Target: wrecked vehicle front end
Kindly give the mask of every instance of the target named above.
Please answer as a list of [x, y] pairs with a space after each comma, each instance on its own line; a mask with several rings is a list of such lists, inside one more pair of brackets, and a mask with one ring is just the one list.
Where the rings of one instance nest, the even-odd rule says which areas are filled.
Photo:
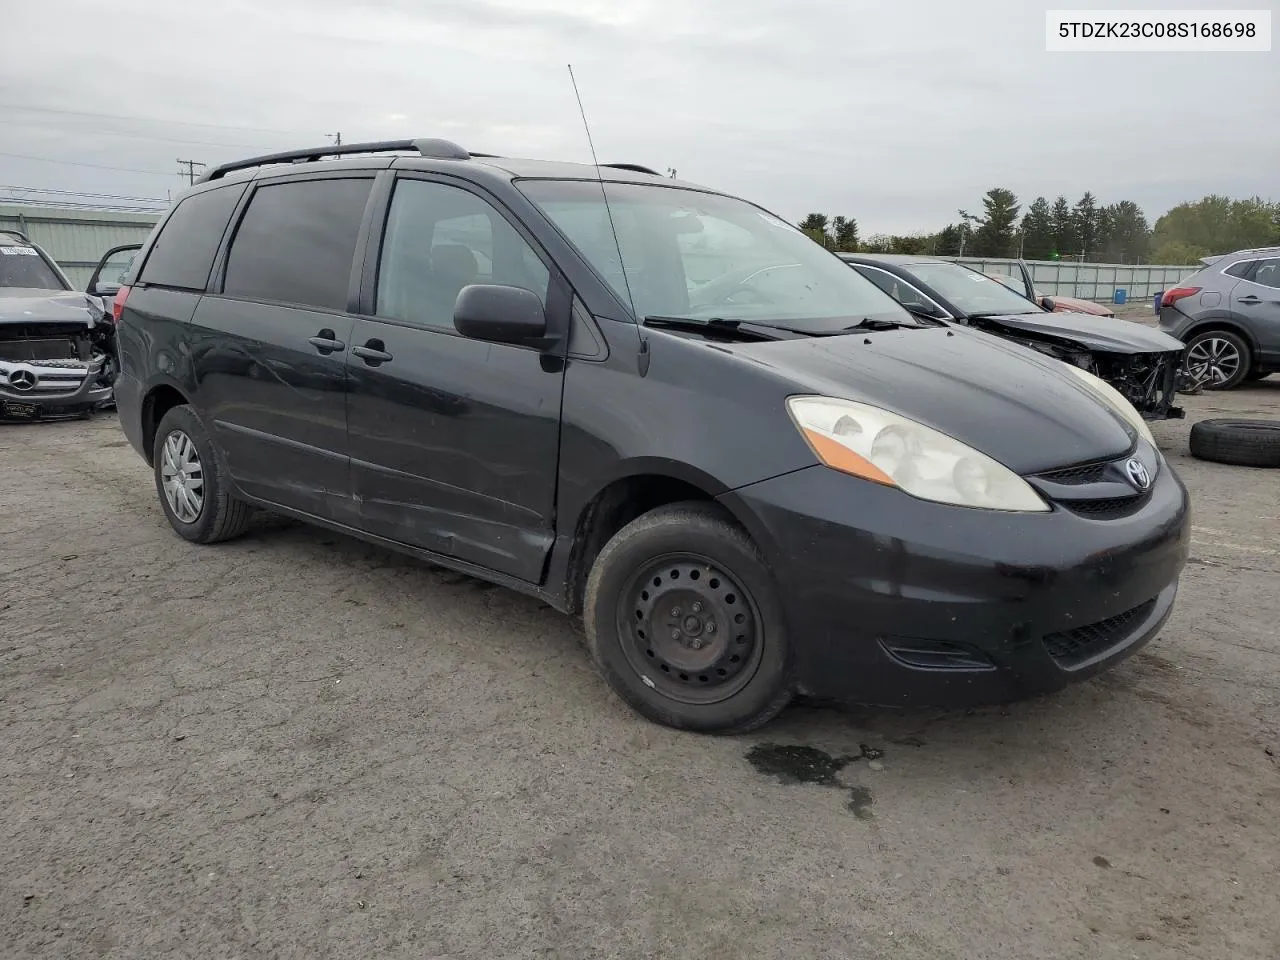
[[[1086, 329], [1063, 330], [1061, 325], [1047, 323], [1039, 315], [973, 318], [969, 324], [1086, 370], [1106, 381], [1117, 390], [1148, 420], [1183, 419], [1186, 411], [1175, 403], [1177, 393], [1185, 390], [1186, 385], [1181, 377], [1183, 344], [1159, 331], [1113, 319], [1102, 320], [1109, 328], [1095, 333]], [[1072, 327], [1083, 326], [1091, 319], [1080, 315], [1068, 315]]]
[[116, 372], [114, 325], [97, 298], [70, 292], [52, 297], [43, 291], [30, 291], [33, 296], [13, 295], [21, 292], [6, 290], [0, 297], [0, 421], [35, 421], [80, 416], [112, 405], [112, 385]]

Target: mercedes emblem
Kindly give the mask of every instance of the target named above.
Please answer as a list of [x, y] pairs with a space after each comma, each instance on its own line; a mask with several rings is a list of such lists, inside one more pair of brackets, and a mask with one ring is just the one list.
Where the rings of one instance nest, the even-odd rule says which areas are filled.
[[38, 378], [33, 371], [27, 368], [18, 368], [9, 373], [9, 382], [10, 386], [17, 390], [26, 392], [34, 389], [38, 382]]

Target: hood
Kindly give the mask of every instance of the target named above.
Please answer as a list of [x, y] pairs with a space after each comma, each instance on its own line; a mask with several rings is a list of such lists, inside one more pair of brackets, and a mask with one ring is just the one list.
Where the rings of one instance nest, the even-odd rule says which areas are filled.
[[82, 292], [8, 288], [0, 288], [0, 325], [47, 323], [79, 323], [91, 328], [105, 315], [100, 300]]
[[1037, 313], [976, 318], [969, 322], [975, 327], [993, 329], [998, 332], [1002, 329], [1015, 334], [1021, 332], [1054, 337], [1071, 341], [1090, 350], [1122, 354], [1182, 351], [1183, 343], [1162, 331], [1129, 321], [1074, 313]]
[[725, 345], [726, 349], [789, 380], [792, 393], [809, 393], [844, 398], [874, 404], [932, 427], [992, 457], [1023, 475], [1100, 459], [1117, 457], [1131, 449], [1136, 435], [1122, 419], [1097, 400], [1061, 362], [995, 337], [965, 328], [908, 329], [762, 343]]
[[1069, 308], [1068, 312], [1074, 312], [1098, 316], [1114, 316], [1114, 311], [1107, 307], [1092, 301], [1073, 297], [1054, 296], [1051, 298], [1057, 305]]

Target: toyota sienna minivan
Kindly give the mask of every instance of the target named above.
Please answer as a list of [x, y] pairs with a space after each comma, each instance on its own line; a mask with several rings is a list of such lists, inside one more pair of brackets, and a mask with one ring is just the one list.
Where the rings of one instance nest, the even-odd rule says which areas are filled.
[[418, 140], [301, 150], [217, 167], [177, 201], [138, 254], [114, 303], [121, 368], [115, 387], [121, 426], [153, 470], [160, 506], [178, 535], [205, 545], [240, 535], [256, 509], [288, 515], [519, 590], [583, 619], [592, 657], [617, 695], [650, 720], [698, 731], [744, 731], [770, 720], [796, 693], [876, 704], [976, 705], [1051, 690], [1116, 663], [1153, 637], [1169, 616], [1189, 543], [1188, 495], [1137, 412], [1112, 388], [1079, 368], [974, 330], [916, 317], [793, 226], [752, 203], [627, 164], [593, 166], [474, 155], [445, 140]]

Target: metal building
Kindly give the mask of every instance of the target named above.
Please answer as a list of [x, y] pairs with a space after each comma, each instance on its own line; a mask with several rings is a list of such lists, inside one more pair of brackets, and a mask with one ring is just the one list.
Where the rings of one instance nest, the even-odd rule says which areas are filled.
[[0, 205], [0, 230], [19, 230], [44, 249], [62, 268], [76, 288], [83, 289], [102, 254], [115, 245], [144, 242], [161, 213], [131, 212], [25, 204]]

